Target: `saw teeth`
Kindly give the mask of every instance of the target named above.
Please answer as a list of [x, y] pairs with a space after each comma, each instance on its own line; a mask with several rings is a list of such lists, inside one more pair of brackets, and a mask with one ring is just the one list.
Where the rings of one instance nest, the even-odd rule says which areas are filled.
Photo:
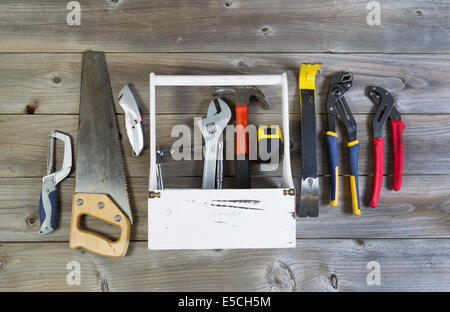
[[[83, 54], [82, 87], [83, 89], [83, 79], [87, 79], [86, 85], [87, 93], [92, 92], [89, 88], [93, 86], [88, 82], [93, 82], [100, 87], [101, 100], [105, 107], [105, 113], [108, 115], [107, 118], [115, 118], [113, 122], [109, 123], [109, 131], [105, 133], [105, 137], [109, 144], [107, 152], [110, 154], [105, 165], [108, 172], [114, 180], [114, 182], [95, 181], [96, 187], [99, 187], [101, 193], [109, 194], [129, 220], [133, 224], [132, 213], [129, 200], [128, 185], [124, 157], [120, 141], [119, 128], [117, 121], [117, 116], [115, 110], [115, 106], [105, 54], [102, 52], [88, 51]], [[85, 77], [84, 71], [89, 72], [90, 68], [84, 68], [85, 57], [95, 61], [90, 63], [96, 67], [91, 70], [100, 77], [103, 72], [103, 81], [98, 81], [98, 78], [87, 76]], [[88, 191], [85, 189], [86, 183], [76, 183], [76, 191]], [[87, 110], [90, 114], [91, 116], [93, 111]], [[81, 141], [79, 138], [79, 149], [81, 145]], [[88, 145], [92, 151], [92, 147], [87, 143], [84, 145]], [[93, 158], [93, 154], [86, 153]]]
[[[119, 124], [117, 121], [117, 115], [115, 111], [115, 104], [111, 86], [111, 82], [105, 54], [103, 54], [104, 59], [105, 59], [104, 63], [105, 67], [105, 76], [108, 83], [107, 84], [107, 91], [109, 95], [112, 105], [117, 124], [117, 130], [116, 137], [117, 135], [117, 140], [119, 143], [117, 146], [118, 150], [117, 153], [120, 154], [122, 162], [122, 169], [121, 171], [124, 182], [124, 187], [127, 200], [129, 204], [129, 199], [128, 184], [125, 166], [124, 156], [120, 143], [121, 137], [120, 135]], [[133, 224], [132, 212], [131, 211], [131, 205], [129, 213], [126, 212], [122, 210], [125, 214], [130, 219], [130, 223]]]

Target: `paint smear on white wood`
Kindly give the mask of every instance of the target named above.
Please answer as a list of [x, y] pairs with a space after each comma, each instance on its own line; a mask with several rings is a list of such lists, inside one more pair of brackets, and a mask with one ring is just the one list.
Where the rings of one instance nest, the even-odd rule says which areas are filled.
[[161, 194], [160, 198], [153, 198], [148, 200], [149, 206], [148, 213], [149, 239], [148, 243], [149, 249], [219, 249], [252, 248], [295, 248], [296, 229], [295, 214], [295, 196], [283, 195], [283, 189], [259, 189], [243, 190], [233, 189], [225, 190], [173, 189], [157, 190]]

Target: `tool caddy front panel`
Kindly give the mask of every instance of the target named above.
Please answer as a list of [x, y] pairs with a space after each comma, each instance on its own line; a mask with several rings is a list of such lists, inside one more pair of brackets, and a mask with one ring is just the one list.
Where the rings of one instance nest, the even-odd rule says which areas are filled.
[[278, 86], [282, 95], [283, 127], [284, 142], [289, 142], [288, 90], [286, 74], [275, 75], [191, 76], [177, 76], [157, 75], [150, 73], [150, 163], [148, 213], [148, 249], [220, 249], [243, 248], [294, 248], [296, 243], [295, 194], [290, 163], [289, 144], [283, 144], [284, 156], [282, 160], [282, 176], [280, 188], [218, 189], [177, 189], [163, 188], [160, 169], [157, 163], [156, 120], [155, 108], [157, 87], [198, 86], [210, 87], [219, 86]]

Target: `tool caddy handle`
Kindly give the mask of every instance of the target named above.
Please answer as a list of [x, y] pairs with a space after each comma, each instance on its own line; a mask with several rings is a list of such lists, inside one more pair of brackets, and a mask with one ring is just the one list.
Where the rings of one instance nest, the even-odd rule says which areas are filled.
[[380, 195], [383, 176], [384, 158], [384, 142], [383, 137], [373, 139], [374, 160], [373, 167], [374, 169], [373, 176], [372, 193], [370, 202], [370, 206], [374, 209], [377, 205], [379, 200], [379, 195]]
[[400, 120], [392, 120], [391, 123], [392, 138], [393, 146], [393, 188], [395, 191], [399, 191], [401, 187], [402, 182], [403, 162], [403, 145], [402, 134], [405, 128], [404, 123]]

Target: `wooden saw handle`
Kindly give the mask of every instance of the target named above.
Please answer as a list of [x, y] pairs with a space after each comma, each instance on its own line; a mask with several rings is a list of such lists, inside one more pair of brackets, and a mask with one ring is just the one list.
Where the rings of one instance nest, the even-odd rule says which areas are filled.
[[[71, 223], [69, 245], [70, 249], [83, 248], [103, 256], [112, 257], [121, 257], [125, 256], [129, 244], [131, 225], [128, 218], [111, 199], [107, 194], [100, 194], [75, 193], [73, 197]], [[81, 229], [80, 223], [82, 215], [87, 215], [114, 225], [121, 229], [119, 240], [113, 241], [97, 233]]]

